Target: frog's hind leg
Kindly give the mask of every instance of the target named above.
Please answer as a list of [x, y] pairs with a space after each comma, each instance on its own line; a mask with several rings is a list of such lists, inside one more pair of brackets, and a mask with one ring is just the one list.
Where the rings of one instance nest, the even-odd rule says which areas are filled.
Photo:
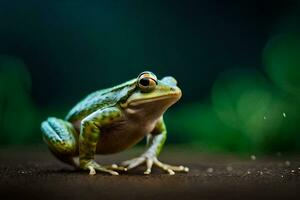
[[43, 133], [43, 138], [44, 140], [47, 144], [50, 150], [53, 154], [56, 157], [61, 161], [68, 164], [72, 165], [76, 167], [79, 165], [75, 163], [73, 158], [78, 155], [78, 137], [74, 128], [72, 124], [66, 121], [52, 117], [51, 117], [46, 120], [46, 121], [42, 122], [41, 127], [41, 129]]

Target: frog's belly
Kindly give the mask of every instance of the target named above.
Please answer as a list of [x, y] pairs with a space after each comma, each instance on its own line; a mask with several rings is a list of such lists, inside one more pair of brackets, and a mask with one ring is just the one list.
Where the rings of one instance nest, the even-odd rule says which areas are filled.
[[116, 122], [106, 127], [101, 128], [101, 132], [100, 139], [97, 144], [96, 154], [107, 154], [119, 152], [133, 146], [143, 139], [145, 136], [153, 130], [155, 123], [155, 122], [130, 121], [125, 120], [121, 120], [121, 121]]

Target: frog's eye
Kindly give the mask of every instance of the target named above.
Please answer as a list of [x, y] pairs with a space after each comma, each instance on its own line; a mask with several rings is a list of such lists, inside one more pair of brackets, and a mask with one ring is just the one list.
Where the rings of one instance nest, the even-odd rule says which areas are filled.
[[149, 92], [156, 88], [157, 83], [157, 79], [155, 75], [153, 73], [149, 72], [144, 72], [140, 74], [138, 78], [138, 86], [141, 90], [143, 92]]

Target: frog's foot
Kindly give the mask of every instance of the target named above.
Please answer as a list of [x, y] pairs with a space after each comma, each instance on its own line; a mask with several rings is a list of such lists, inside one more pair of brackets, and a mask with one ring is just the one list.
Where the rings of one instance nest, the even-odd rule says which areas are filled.
[[150, 174], [152, 170], [152, 166], [154, 165], [159, 168], [165, 171], [171, 175], [174, 175], [176, 171], [177, 172], [187, 172], [190, 170], [186, 167], [182, 166], [174, 166], [166, 164], [163, 163], [158, 160], [157, 157], [139, 156], [141, 157], [133, 158], [133, 159], [122, 162], [122, 166], [126, 166], [127, 170], [134, 168], [145, 163], [146, 163], [147, 168], [144, 172], [144, 174]]
[[119, 173], [113, 170], [112, 169], [112, 168], [107, 167], [99, 165], [99, 164], [92, 160], [92, 161], [87, 162], [83, 167], [80, 167], [85, 170], [89, 170], [89, 175], [95, 175], [96, 173], [96, 171], [104, 172], [108, 173], [112, 175], [119, 175]]

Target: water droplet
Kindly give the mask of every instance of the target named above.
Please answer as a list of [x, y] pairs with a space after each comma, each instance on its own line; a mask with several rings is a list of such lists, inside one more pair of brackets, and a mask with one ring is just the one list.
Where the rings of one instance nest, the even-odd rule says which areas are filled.
[[256, 160], [256, 156], [255, 155], [251, 155], [251, 160]]
[[265, 120], [268, 118], [265, 116], [262, 118]]
[[284, 111], [282, 114], [285, 119], [286, 117], [286, 113]]

